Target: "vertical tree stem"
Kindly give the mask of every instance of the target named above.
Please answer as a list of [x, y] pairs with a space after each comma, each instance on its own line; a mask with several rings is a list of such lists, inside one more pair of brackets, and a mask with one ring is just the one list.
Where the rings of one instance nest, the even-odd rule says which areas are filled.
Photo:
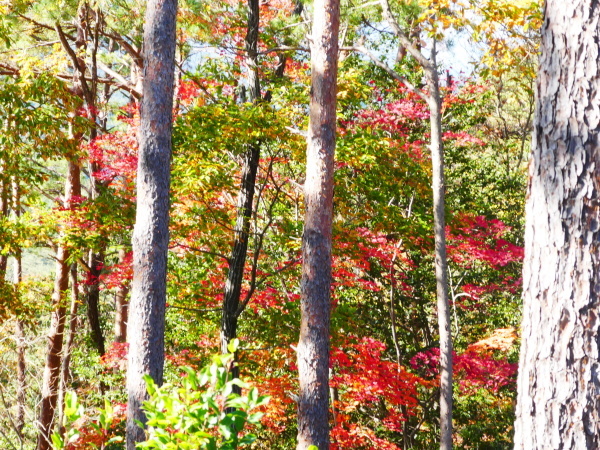
[[311, 55], [311, 93], [307, 153], [305, 192], [306, 211], [302, 244], [301, 317], [300, 336], [297, 350], [299, 378], [298, 421], [298, 450], [304, 450], [313, 445], [322, 450], [329, 450], [328, 398], [329, 372], [331, 258], [333, 207], [334, 161], [336, 132], [336, 109], [339, 15], [339, 0], [317, 0], [314, 4]]

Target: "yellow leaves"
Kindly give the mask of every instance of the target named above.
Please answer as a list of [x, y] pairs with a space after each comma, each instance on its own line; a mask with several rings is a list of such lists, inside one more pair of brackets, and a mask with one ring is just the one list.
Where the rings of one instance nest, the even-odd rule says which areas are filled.
[[465, 16], [465, 11], [467, 4], [461, 0], [419, 0], [418, 4], [423, 9], [418, 20], [424, 27], [424, 31], [427, 31], [432, 36], [440, 37], [444, 30], [452, 29], [462, 29], [467, 23]]
[[56, 43], [35, 54], [31, 54], [29, 47], [19, 51], [15, 51], [12, 59], [13, 64], [19, 68], [21, 77], [24, 81], [34, 79], [41, 73], [49, 75], [55, 75], [61, 73], [69, 73], [70, 61], [59, 43]]
[[10, 0], [0, 0], [0, 15], [8, 15], [10, 12]]
[[542, 17], [540, 5], [536, 0], [492, 0], [476, 1], [472, 0], [473, 14], [479, 19], [473, 22], [473, 36], [475, 40], [485, 43], [487, 47], [481, 61], [487, 69], [485, 75], [490, 74], [494, 77], [499, 77], [508, 72], [515, 72], [524, 78], [532, 78], [534, 74], [534, 62], [538, 46], [538, 35], [537, 31], [542, 25]]
[[472, 344], [468, 348], [469, 350], [486, 351], [490, 351], [497, 350], [505, 352], [509, 350], [513, 347], [514, 343], [517, 338], [516, 328], [510, 327], [508, 328], [501, 328], [497, 329], [488, 337]]
[[342, 67], [338, 79], [338, 88], [337, 99], [343, 102], [346, 101], [350, 102], [354, 101], [367, 100], [368, 97], [372, 89], [364, 83], [364, 77], [358, 69], [354, 67], [346, 68]]

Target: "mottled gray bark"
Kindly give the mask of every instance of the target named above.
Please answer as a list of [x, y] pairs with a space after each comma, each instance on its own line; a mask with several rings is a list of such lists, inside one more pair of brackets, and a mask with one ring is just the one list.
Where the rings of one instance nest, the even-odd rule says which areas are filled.
[[525, 254], [523, 276], [524, 301], [515, 431], [515, 449], [596, 449], [600, 448], [600, 230], [600, 97], [599, 51], [600, 45], [600, 6], [597, 2], [548, 0], [545, 7], [532, 148], [526, 209]]
[[303, 450], [314, 444], [320, 450], [329, 450], [329, 427], [328, 420], [330, 312], [331, 265], [331, 241], [333, 210], [334, 163], [336, 128], [336, 108], [339, 16], [340, 0], [316, 0], [314, 6], [311, 52], [311, 91], [305, 187], [305, 201], [306, 207], [302, 249], [303, 256], [301, 288], [301, 320], [299, 344], [297, 350], [299, 377], [298, 420], [298, 449]]
[[440, 340], [440, 450], [448, 450], [453, 447], [452, 434], [452, 413], [453, 373], [451, 326], [448, 292], [448, 267], [446, 251], [445, 224], [445, 197], [444, 158], [442, 138], [442, 120], [440, 86], [438, 73], [436, 41], [434, 39], [429, 60], [425, 57], [416, 41], [410, 39], [400, 26], [391, 11], [388, 0], [380, 0], [384, 17], [391, 26], [400, 43], [410, 55], [416, 59], [424, 70], [427, 81], [427, 94], [424, 94], [382, 62], [377, 60], [378, 65], [403, 84], [410, 90], [423, 97], [427, 103], [430, 113], [430, 145], [432, 164], [432, 178], [435, 254], [436, 293], [438, 321]]
[[451, 449], [453, 445], [452, 436], [453, 377], [453, 364], [451, 326], [451, 319], [448, 294], [448, 267], [446, 249], [445, 226], [445, 191], [444, 160], [442, 138], [442, 118], [440, 90], [436, 59], [436, 44], [434, 39], [431, 55], [431, 69], [426, 68], [429, 90], [427, 99], [430, 115], [432, 174], [434, 225], [435, 257], [436, 291], [438, 322], [440, 341], [440, 449], [445, 450]]
[[158, 385], [162, 384], [164, 356], [164, 322], [166, 299], [166, 276], [169, 235], [169, 205], [170, 171], [175, 58], [177, 0], [150, 0], [147, 4], [144, 33], [144, 72], [139, 139], [139, 157], [137, 177], [137, 197], [136, 222], [133, 235], [134, 271], [128, 322], [129, 355], [127, 378], [128, 403], [127, 420], [127, 450], [134, 450], [136, 443], [145, 439], [145, 431], [136, 424], [136, 420], [145, 423], [146, 419], [140, 406], [147, 397], [146, 385], [142, 377], [148, 373]]
[[452, 448], [452, 418], [453, 368], [452, 351], [453, 347], [450, 328], [451, 324], [448, 293], [448, 269], [445, 232], [445, 201], [444, 156], [442, 138], [442, 120], [440, 88], [437, 61], [437, 51], [435, 39], [429, 59], [425, 57], [416, 41], [409, 38], [392, 13], [388, 0], [379, 0], [385, 20], [389, 23], [394, 34], [398, 39], [403, 52], [409, 53], [423, 68], [427, 81], [427, 92], [425, 93], [363, 46], [354, 47], [354, 49], [366, 55], [379, 67], [386, 71], [391, 77], [405, 85], [408, 90], [419, 96], [427, 102], [430, 113], [430, 145], [432, 164], [432, 180], [435, 250], [436, 295], [440, 344], [440, 450], [448, 450]]

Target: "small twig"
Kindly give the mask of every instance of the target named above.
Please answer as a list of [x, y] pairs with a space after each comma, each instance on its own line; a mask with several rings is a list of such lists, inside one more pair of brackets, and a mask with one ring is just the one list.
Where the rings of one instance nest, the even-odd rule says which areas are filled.
[[189, 250], [214, 256], [216, 256], [223, 259], [229, 263], [230, 262], [228, 257], [220, 253], [202, 249], [195, 247], [190, 246], [183, 244], [177, 243], [169, 247], [170, 251], [171, 250], [175, 248], [185, 248], [183, 249]]
[[[2, 402], [2, 404], [6, 412], [6, 414], [11, 425], [14, 431], [16, 432], [17, 436], [19, 436], [20, 432], [19, 434], [18, 428], [14, 422], [12, 415], [6, 403], [4, 395], [4, 392], [1, 385], [0, 386], [0, 398]], [[6, 439], [6, 435], [4, 435], [5, 437]]]
[[120, 82], [120, 86], [128, 86], [128, 92], [133, 95], [137, 100], [141, 99], [142, 95], [135, 87], [131, 86], [125, 78], [121, 75], [102, 63], [98, 63], [98, 66], [101, 70], [114, 79]]
[[102, 30], [101, 33], [104, 36], [110, 38], [119, 43], [124, 50], [131, 56], [134, 62], [138, 67], [138, 68], [143, 69], [143, 60], [138, 50], [133, 47], [133, 45], [126, 41], [124, 37], [118, 34], [110, 33]]
[[278, 46], [280, 47], [275, 47], [256, 53], [259, 55], [263, 55], [271, 53], [276, 52], [295, 51], [310, 52], [310, 49], [305, 47], [295, 46]]
[[294, 128], [288, 126], [284, 127], [289, 131], [295, 134], [299, 135], [305, 138], [307, 137], [308, 133], [305, 131], [304, 131]]
[[42, 43], [28, 47], [22, 48], [11, 48], [7, 50], [1, 51], [0, 54], [15, 53], [17, 52], [30, 50], [42, 47], [53, 45], [60, 42], [59, 40], [54, 40], [56, 41], [51, 41]]
[[[50, 30], [55, 30], [55, 28], [54, 27], [37, 21], [22, 14], [18, 14], [18, 18], [19, 17], [39, 27], [44, 28]], [[71, 39], [71, 40], [75, 40], [75, 39], [72, 35], [68, 34], [65, 35]]]
[[415, 86], [403, 76], [400, 75], [387, 64], [378, 58], [364, 46], [360, 45], [358, 46], [341, 48], [341, 50], [352, 51], [356, 51], [363, 54], [369, 58], [375, 65], [379, 67], [385, 71], [394, 79], [398, 81], [404, 85], [409, 91], [417, 95], [427, 102], [429, 96]]
[[10, 441], [8, 436], [3, 432], [1, 428], [0, 429], [0, 433], [4, 438], [4, 439], [14, 450], [18, 450], [16, 446]]
[[183, 63], [177, 63], [177, 66], [181, 73], [185, 75], [193, 81], [215, 104], [219, 103], [219, 102], [198, 79], [198, 78], [191, 74], [183, 68]]
[[216, 308], [202, 309], [185, 307], [173, 305], [170, 304], [166, 307], [171, 308], [183, 310], [195, 312], [217, 312], [222, 310], [222, 308]]
[[385, 20], [389, 23], [400, 42], [404, 47], [420, 64], [426, 72], [430, 73], [436, 70], [435, 65], [430, 60], [425, 57], [422, 53], [406, 35], [400, 27], [391, 10], [388, 0], [380, 0], [380, 2]]

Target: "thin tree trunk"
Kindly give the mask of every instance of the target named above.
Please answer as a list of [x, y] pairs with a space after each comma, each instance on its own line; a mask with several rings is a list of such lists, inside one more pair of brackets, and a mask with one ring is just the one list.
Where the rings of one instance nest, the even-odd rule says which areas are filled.
[[105, 355], [105, 341], [101, 326], [99, 307], [100, 293], [99, 278], [104, 262], [104, 257], [103, 252], [96, 252], [93, 250], [89, 250], [88, 257], [88, 282], [85, 286], [85, 297], [87, 308], [87, 314], [92, 340], [100, 356]]
[[[122, 343], [126, 342], [127, 336], [127, 327], [128, 305], [127, 298], [128, 288], [123, 282], [117, 289], [115, 296], [115, 311], [114, 334], [114, 341], [118, 343]], [[126, 253], [124, 249], [120, 248], [118, 254], [118, 261], [121, 265], [125, 261]]]
[[144, 430], [135, 421], [145, 424], [146, 419], [141, 407], [148, 393], [142, 376], [149, 375], [158, 385], [162, 384], [164, 356], [164, 326], [166, 299], [166, 276], [169, 235], [169, 207], [170, 169], [175, 60], [177, 0], [150, 0], [147, 4], [144, 32], [144, 71], [137, 180], [137, 197], [136, 222], [133, 235], [134, 273], [127, 332], [130, 345], [127, 378], [128, 405], [127, 416], [127, 450], [134, 450], [136, 443], [145, 440]]
[[[393, 256], [390, 267], [390, 317], [392, 336], [396, 354], [396, 362], [400, 368], [402, 358], [397, 336], [396, 310], [395, 299], [395, 279], [394, 281], [395, 272], [394, 265], [396, 260], [397, 254], [398, 249], [396, 249]], [[401, 240], [397, 247], [400, 248]]]
[[[56, 270], [54, 288], [52, 296], [52, 308], [50, 329], [48, 335], [48, 347], [42, 385], [42, 398], [38, 422], [39, 430], [37, 445], [37, 450], [48, 450], [52, 447], [50, 438], [54, 424], [54, 415], [57, 403], [58, 390], [63, 344], [63, 336], [66, 310], [64, 298], [64, 293], [68, 287], [68, 279], [69, 267], [67, 260], [70, 252], [63, 246], [59, 246], [56, 255]], [[69, 162], [67, 179], [65, 187], [65, 196], [64, 205], [68, 210], [72, 205], [71, 200], [73, 196], [80, 196], [81, 191], [79, 166], [73, 162]]]
[[[237, 330], [238, 318], [246, 304], [240, 304], [240, 298], [247, 255], [255, 189], [260, 156], [260, 143], [249, 144], [243, 156], [243, 160], [240, 189], [238, 197], [236, 223], [234, 229], [234, 242], [231, 255], [229, 259], [229, 266], [225, 285], [223, 307], [221, 323], [221, 347], [223, 353], [228, 353], [227, 344], [237, 336]], [[248, 12], [246, 42], [246, 62], [248, 69], [247, 102], [256, 103], [261, 99], [260, 86], [257, 63], [257, 56], [259, 24], [259, 0], [248, 0], [247, 8]], [[239, 376], [239, 368], [235, 364], [231, 369], [232, 379]]]
[[[69, 251], [65, 246], [61, 245], [57, 248], [55, 281], [52, 299], [52, 308], [50, 328], [48, 336], [48, 348], [42, 384], [42, 398], [38, 423], [39, 431], [37, 441], [37, 450], [47, 450], [51, 448], [51, 435], [53, 431], [59, 391], [64, 343], [64, 331], [66, 316], [65, 292], [68, 288], [70, 267], [67, 261], [69, 257]], [[73, 74], [73, 93], [80, 96], [89, 107], [94, 104], [93, 96], [85, 79], [86, 66], [80, 55], [71, 48], [61, 27], [57, 21], [55, 25], [55, 30], [64, 50], [70, 58], [75, 70]], [[74, 159], [69, 159], [65, 187], [65, 196], [63, 204], [67, 210], [73, 207], [73, 197], [81, 197], [80, 167]], [[78, 11], [77, 28], [75, 47], [78, 52], [85, 48], [85, 31], [82, 26], [86, 19], [87, 4], [82, 4]], [[82, 138], [82, 134], [77, 133], [72, 136], [74, 141], [78, 144]]]
[[[242, 183], [238, 198], [238, 214], [234, 230], [235, 238], [231, 256], [229, 260], [229, 268], [226, 282], [221, 323], [221, 347], [223, 353], [228, 353], [227, 344], [237, 336], [237, 327], [240, 310], [240, 298], [248, 246], [250, 226], [255, 188], [256, 176], [258, 168], [260, 151], [258, 146], [251, 146], [243, 156]], [[238, 377], [237, 365], [231, 369], [232, 377]]]
[[[15, 419], [15, 430], [22, 441], [22, 433], [25, 423], [26, 385], [26, 366], [25, 355], [26, 345], [24, 331], [24, 321], [17, 317], [15, 325], [15, 333], [17, 356], [17, 391], [16, 395], [17, 401], [17, 411]], [[14, 255], [13, 282], [16, 295], [18, 295], [22, 278], [22, 252], [20, 248], [17, 248]], [[12, 187], [13, 211], [17, 219], [21, 214], [21, 207], [20, 188], [18, 179], [13, 178]]]
[[[0, 181], [0, 217], [5, 218], [8, 214], [8, 180], [4, 178], [8, 175], [4, 173], [5, 169], [5, 162], [0, 159], [0, 174], [3, 177]], [[8, 255], [0, 255], [0, 284], [4, 283], [6, 274], [8, 259]]]
[[301, 315], [300, 336], [297, 350], [299, 378], [298, 421], [298, 450], [304, 450], [313, 444], [320, 450], [329, 450], [328, 398], [329, 384], [330, 294], [331, 282], [331, 240], [333, 213], [334, 158], [336, 131], [336, 107], [339, 17], [340, 0], [317, 0], [314, 4], [311, 53], [311, 88], [310, 117], [308, 135], [305, 198], [306, 209], [302, 248], [303, 258], [301, 288]]
[[427, 102], [430, 112], [431, 150], [433, 174], [432, 186], [433, 194], [436, 288], [438, 320], [440, 339], [440, 423], [441, 432], [440, 441], [440, 449], [445, 450], [452, 448], [452, 350], [450, 311], [448, 297], [448, 272], [445, 235], [445, 206], [444, 163], [442, 139], [441, 108], [441, 99], [436, 59], [437, 55], [436, 43], [434, 39], [430, 59], [426, 58], [421, 51], [420, 46], [414, 39], [411, 41], [392, 13], [388, 0], [379, 0], [384, 18], [390, 25], [401, 46], [420, 64], [424, 71], [428, 82], [428, 92], [424, 93], [403, 76], [398, 73], [362, 45], [353, 48], [367, 56], [379, 67], [386, 71], [391, 77], [400, 82], [411, 92], [421, 97]]
[[384, 18], [390, 25], [401, 45], [419, 62], [425, 73], [429, 91], [425, 94], [362, 46], [357, 49], [363, 53], [395, 79], [405, 85], [408, 90], [420, 96], [427, 102], [430, 113], [430, 122], [431, 140], [430, 144], [433, 176], [432, 180], [434, 220], [435, 255], [436, 291], [439, 332], [440, 336], [440, 450], [448, 450], [452, 448], [452, 345], [450, 311], [448, 297], [448, 269], [446, 253], [445, 224], [445, 192], [443, 147], [442, 143], [441, 100], [437, 62], [437, 51], [435, 38], [429, 59], [423, 55], [417, 42], [409, 38], [393, 15], [388, 0], [380, 0]]
[[17, 403], [17, 411], [15, 421], [15, 430], [18, 434], [20, 439], [23, 438], [22, 433], [25, 423], [26, 391], [27, 393], [26, 374], [26, 363], [25, 354], [27, 345], [26, 343], [23, 320], [17, 318], [15, 325], [15, 332], [17, 355], [17, 391], [16, 395]]
[[452, 370], [452, 350], [451, 319], [448, 296], [448, 268], [446, 252], [445, 223], [445, 192], [443, 147], [442, 142], [441, 104], [439, 80], [436, 61], [436, 44], [434, 39], [431, 57], [432, 70], [428, 71], [429, 93], [428, 101], [430, 113], [431, 145], [431, 152], [433, 175], [432, 179], [434, 219], [436, 287], [438, 320], [440, 340], [440, 425], [441, 429], [440, 444], [440, 449], [447, 450], [452, 448], [452, 395], [453, 391]]
[[545, 5], [545, 17], [542, 28], [541, 51], [536, 93], [536, 106], [526, 208], [525, 253], [523, 280], [524, 299], [515, 430], [515, 449], [600, 449], [600, 244], [600, 139], [600, 111], [599, 107], [600, 77], [598, 58], [600, 51], [600, 3], [580, 0], [566, 1], [548, 0]]
[[[73, 263], [70, 268], [71, 292], [71, 301], [69, 313], [68, 330], [61, 367], [58, 404], [58, 417], [62, 418], [64, 414], [64, 400], [66, 391], [70, 376], [70, 362], [77, 324], [77, 316], [79, 301], [79, 286], [77, 278], [77, 264]], [[63, 437], [65, 430], [61, 423], [59, 432]]]
[[[84, 61], [76, 62], [76, 58], [72, 58], [79, 72], [80, 79], [78, 84], [81, 88], [82, 95], [87, 104], [93, 125], [90, 131], [89, 140], [93, 141], [97, 136], [97, 114], [96, 109], [97, 87], [97, 53], [99, 42], [99, 30], [102, 20], [100, 13], [91, 9], [89, 3], [84, 3], [79, 11], [79, 19], [77, 25], [77, 38], [75, 45], [79, 52], [85, 51], [88, 47], [86, 41], [86, 35], [92, 38], [91, 55], [92, 62], [91, 67], [91, 81], [84, 77], [86, 68]], [[105, 354], [105, 341], [101, 327], [99, 307], [100, 295], [99, 277], [104, 263], [104, 250], [96, 251], [90, 249], [88, 253], [88, 259], [87, 263], [89, 270], [84, 290], [87, 316], [92, 340], [100, 356]], [[99, 196], [101, 183], [92, 175], [91, 180], [91, 199], [95, 200]], [[96, 173], [99, 169], [98, 163], [93, 162], [88, 165], [90, 174]], [[95, 26], [92, 30], [92, 22], [95, 22]]]

